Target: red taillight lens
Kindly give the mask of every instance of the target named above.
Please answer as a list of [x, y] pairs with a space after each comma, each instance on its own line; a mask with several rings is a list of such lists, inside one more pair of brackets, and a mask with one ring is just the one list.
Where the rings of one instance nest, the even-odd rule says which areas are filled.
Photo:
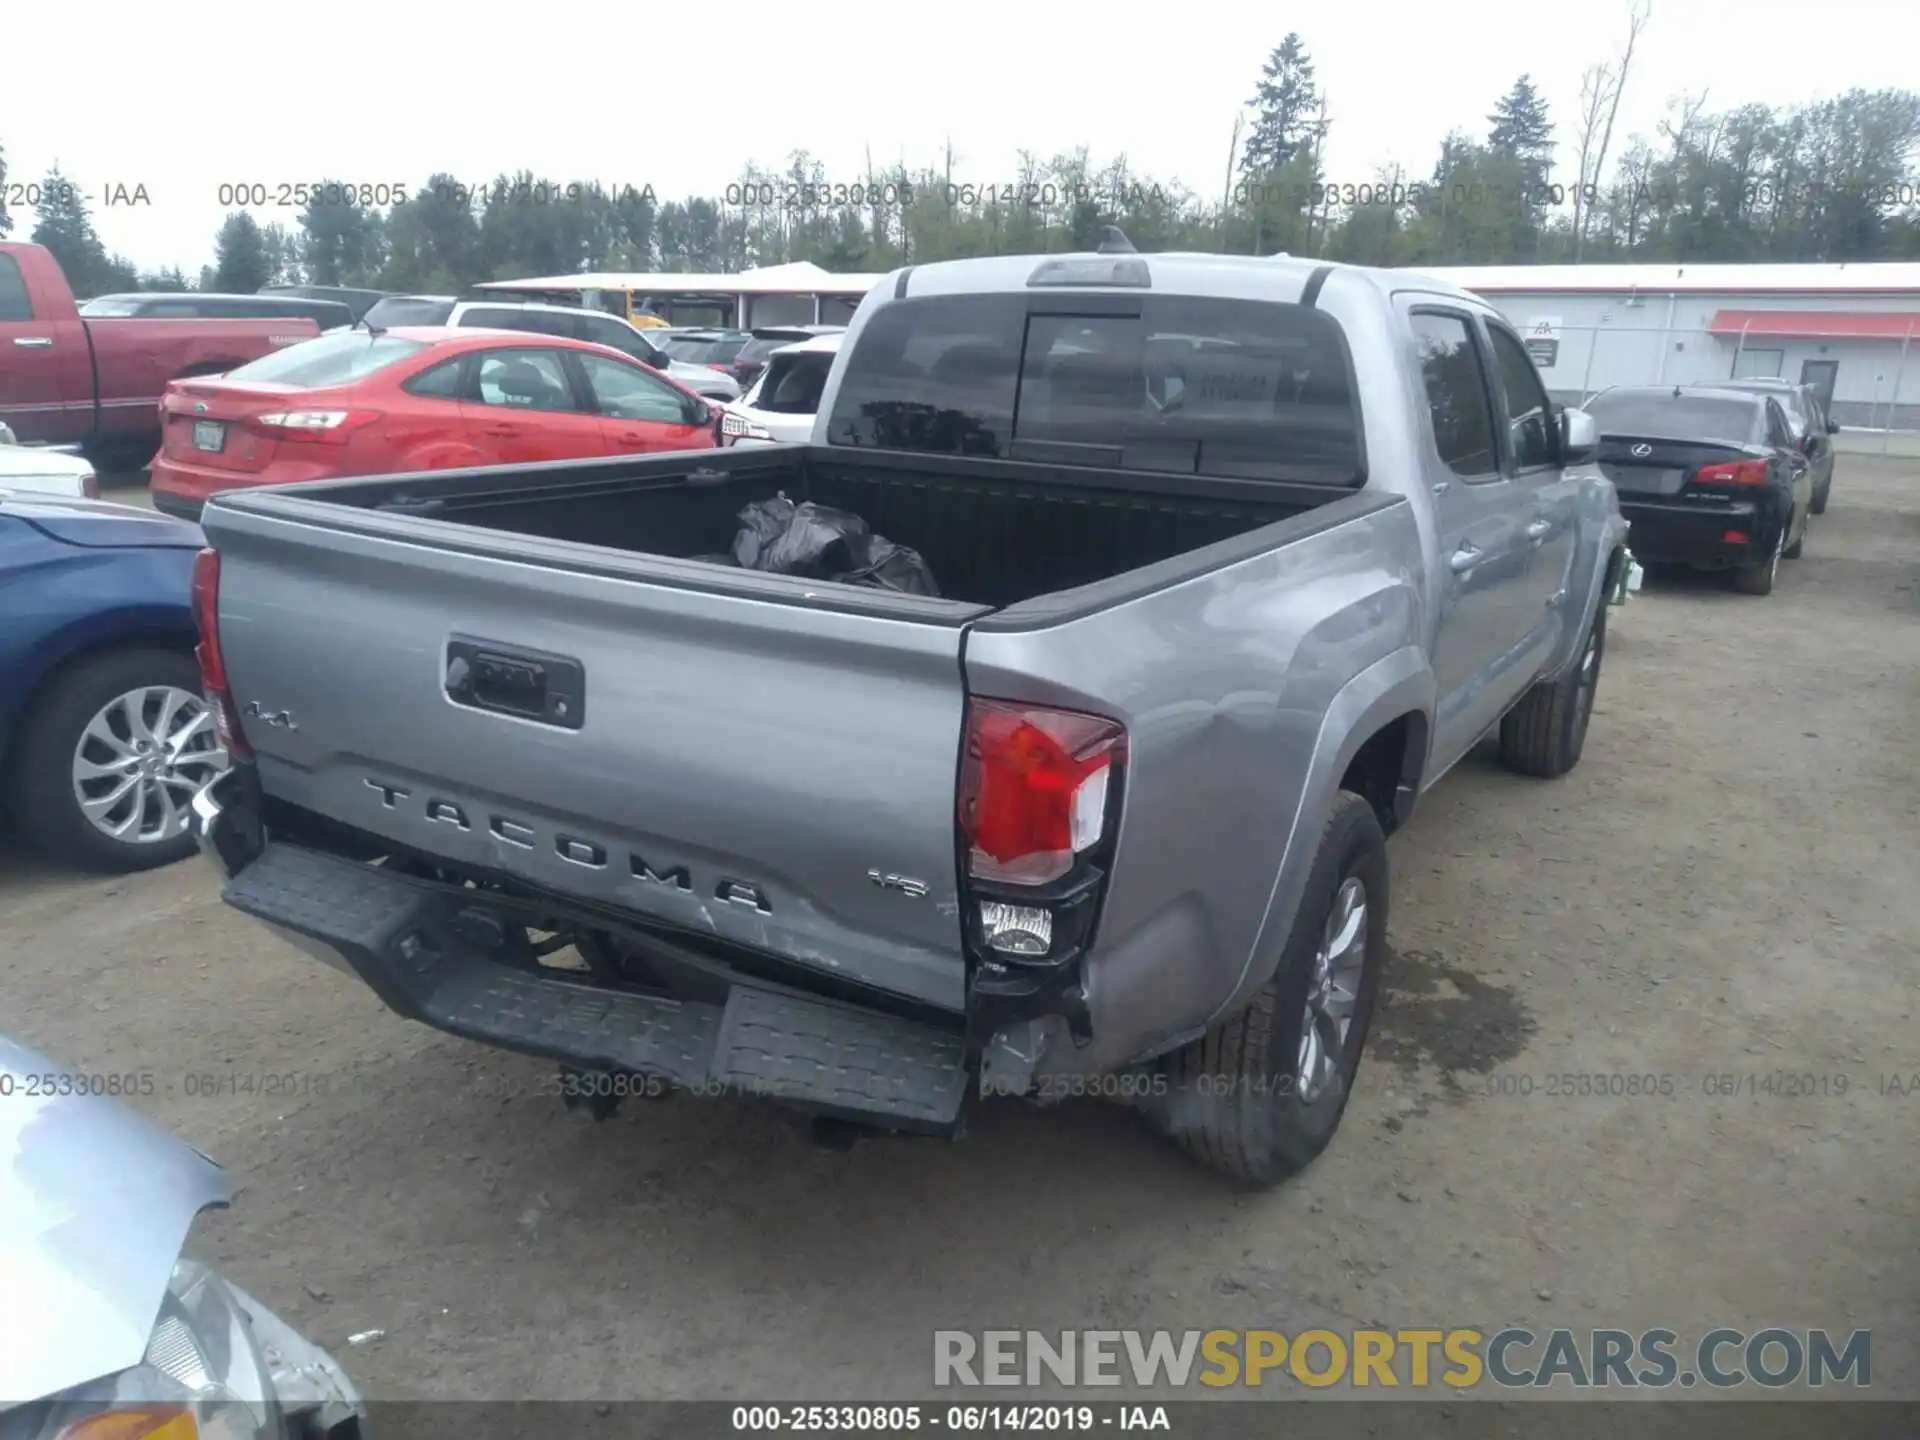
[[346, 409], [308, 409], [266, 413], [253, 416], [246, 423], [281, 440], [343, 445], [347, 443], [353, 432], [383, 418], [379, 411]]
[[1767, 462], [1759, 459], [1701, 465], [1694, 474], [1695, 483], [1707, 485], [1729, 485], [1756, 486], [1766, 484], [1768, 475]]
[[220, 558], [216, 550], [204, 547], [196, 554], [191, 589], [192, 610], [199, 639], [195, 652], [201, 670], [204, 692], [213, 708], [218, 737], [232, 758], [243, 758], [252, 754], [241, 729], [226, 673], [219, 640], [218, 605]]
[[1095, 846], [1105, 834], [1112, 772], [1125, 756], [1125, 729], [1113, 721], [1076, 712], [974, 699], [968, 705], [960, 791], [960, 824], [970, 844], [969, 871], [972, 878], [1026, 885], [1046, 884], [1071, 872], [1075, 856]]

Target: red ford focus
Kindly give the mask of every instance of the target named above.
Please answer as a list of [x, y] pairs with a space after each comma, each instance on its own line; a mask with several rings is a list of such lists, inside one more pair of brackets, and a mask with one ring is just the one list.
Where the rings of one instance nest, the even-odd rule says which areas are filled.
[[665, 376], [612, 349], [559, 337], [470, 329], [397, 328], [337, 332], [292, 346], [218, 376], [169, 383], [161, 401], [163, 442], [150, 470], [154, 505], [167, 513], [196, 520], [208, 495], [228, 489], [355, 475], [708, 448], [717, 444], [718, 409]]

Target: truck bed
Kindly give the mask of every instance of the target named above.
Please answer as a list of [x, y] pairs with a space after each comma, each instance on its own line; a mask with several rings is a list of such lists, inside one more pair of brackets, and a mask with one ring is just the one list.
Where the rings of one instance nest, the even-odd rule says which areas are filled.
[[844, 448], [794, 446], [699, 452], [646, 458], [333, 482], [296, 491], [312, 499], [428, 518], [518, 535], [683, 560], [728, 553], [743, 506], [781, 494], [859, 514], [874, 532], [922, 554], [946, 599], [997, 608], [1100, 582], [1258, 530], [1350, 493], [1341, 490], [967, 459], [850, 456]]

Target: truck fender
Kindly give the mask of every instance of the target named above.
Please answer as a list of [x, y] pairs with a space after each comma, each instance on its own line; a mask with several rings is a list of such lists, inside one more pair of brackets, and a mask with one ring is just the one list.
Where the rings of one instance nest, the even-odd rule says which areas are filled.
[[1608, 585], [1614, 577], [1616, 558], [1624, 564], [1628, 523], [1611, 504], [1611, 487], [1605, 493], [1590, 489], [1581, 504], [1580, 536], [1562, 610], [1558, 640], [1539, 678], [1546, 681], [1559, 680], [1576, 661], [1598, 606], [1605, 604]]
[[1261, 926], [1237, 985], [1208, 1020], [1208, 1028], [1243, 1008], [1274, 973], [1291, 930], [1322, 828], [1344, 776], [1361, 747], [1382, 728], [1409, 713], [1421, 717], [1421, 768], [1424, 773], [1438, 688], [1426, 654], [1411, 644], [1386, 655], [1352, 678], [1336, 695], [1325, 716], [1316, 741]]

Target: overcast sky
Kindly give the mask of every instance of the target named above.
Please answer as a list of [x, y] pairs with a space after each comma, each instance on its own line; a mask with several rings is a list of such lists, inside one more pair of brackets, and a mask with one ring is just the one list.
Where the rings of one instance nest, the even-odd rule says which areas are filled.
[[[1583, 70], [1624, 38], [1627, 0], [1482, 0], [1479, 4], [1350, 3], [1293, 7], [1207, 1], [874, 6], [732, 0], [722, 5], [636, 1], [454, 6], [339, 0], [315, 7], [205, 0], [174, 7], [11, 0], [0, 67], [0, 133], [13, 189], [56, 162], [90, 194], [103, 241], [144, 268], [210, 261], [222, 183], [278, 184], [319, 178], [416, 186], [435, 168], [478, 183], [506, 170], [654, 189], [662, 199], [719, 191], [749, 159], [774, 167], [798, 147], [823, 160], [829, 183], [858, 181], [870, 149], [875, 164], [930, 162], [951, 137], [961, 179], [1005, 184], [1021, 146], [1044, 156], [1085, 143], [1098, 161], [1124, 151], [1137, 174], [1176, 178], [1210, 195], [1221, 186], [1234, 117], [1285, 30], [1297, 27], [1315, 61], [1333, 122], [1325, 169], [1332, 182], [1369, 181], [1381, 163], [1424, 177], [1450, 128], [1482, 133], [1493, 101], [1524, 71], [1545, 93], [1566, 152]], [[1893, 0], [1654, 0], [1622, 112], [1623, 130], [1652, 134], [1672, 96], [1708, 89], [1711, 106], [1813, 100], [1851, 88], [1916, 84], [1920, 6]], [[107, 208], [108, 185], [146, 186], [149, 207]], [[255, 218], [292, 224], [297, 211], [264, 207]], [[33, 219], [15, 204], [15, 238], [25, 238]]]

